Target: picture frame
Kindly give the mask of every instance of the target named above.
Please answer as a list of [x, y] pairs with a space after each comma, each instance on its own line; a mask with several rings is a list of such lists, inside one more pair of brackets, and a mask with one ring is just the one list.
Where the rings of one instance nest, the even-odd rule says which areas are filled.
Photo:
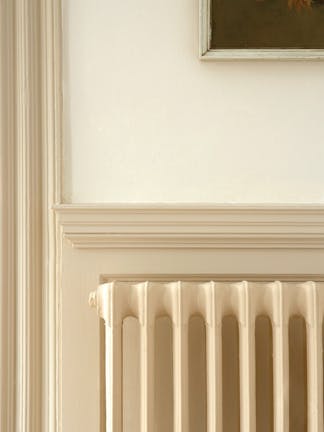
[[[235, 48], [237, 47], [222, 48], [214, 47], [212, 44], [212, 37], [214, 26], [212, 16], [212, 5], [214, 0], [200, 0], [199, 9], [199, 58], [202, 60], [258, 60], [324, 60], [324, 37], [323, 40], [323, 48], [305, 48], [277, 47], [273, 48], [253, 47]], [[323, 4], [323, 12], [324, 10], [324, 2]]]

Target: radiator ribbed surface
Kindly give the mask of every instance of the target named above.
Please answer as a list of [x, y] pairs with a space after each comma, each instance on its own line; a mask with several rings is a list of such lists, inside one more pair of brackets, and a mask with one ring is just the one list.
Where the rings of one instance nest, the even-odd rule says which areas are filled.
[[252, 283], [244, 281], [238, 283], [210, 282], [178, 282], [152, 282], [135, 283], [125, 282], [114, 282], [101, 285], [95, 295], [95, 301], [100, 313], [110, 328], [107, 332], [111, 349], [107, 353], [109, 366], [111, 370], [107, 380], [107, 392], [111, 400], [108, 413], [108, 430], [114, 432], [122, 432], [123, 405], [122, 388], [122, 327], [124, 318], [131, 316], [138, 318], [141, 330], [141, 344], [140, 348], [141, 362], [141, 432], [154, 432], [154, 326], [157, 317], [166, 315], [171, 318], [173, 327], [174, 432], [189, 432], [188, 393], [188, 324], [191, 316], [202, 315], [206, 328], [207, 416], [208, 432], [222, 432], [222, 324], [224, 316], [233, 315], [237, 318], [239, 329], [240, 420], [240, 432], [254, 432], [256, 428], [255, 355], [255, 321], [258, 316], [263, 315], [270, 317], [272, 325], [273, 355], [273, 423], [275, 432], [290, 432], [289, 423], [289, 348], [288, 331], [290, 317], [297, 315], [302, 316], [306, 324], [307, 347], [306, 351], [307, 365], [307, 432], [323, 432], [323, 388], [322, 322], [323, 320], [324, 284], [311, 282], [296, 283], [290, 282]]

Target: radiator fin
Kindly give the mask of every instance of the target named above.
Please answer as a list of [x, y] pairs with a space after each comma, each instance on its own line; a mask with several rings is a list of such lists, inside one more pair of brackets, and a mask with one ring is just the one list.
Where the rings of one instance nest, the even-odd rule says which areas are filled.
[[122, 282], [116, 281], [100, 285], [95, 296], [98, 308], [108, 324], [107, 339], [111, 348], [107, 351], [107, 365], [112, 370], [107, 379], [107, 393], [112, 397], [108, 407], [107, 431], [123, 432], [122, 417], [122, 323], [126, 317], [133, 316], [139, 320], [141, 331], [140, 355], [141, 359], [141, 432], [151, 432], [155, 430], [154, 402], [156, 389], [154, 380], [155, 322], [158, 317], [169, 316], [173, 327], [173, 376], [174, 432], [186, 432], [190, 430], [189, 419], [189, 390], [188, 327], [190, 318], [195, 315], [201, 315], [206, 327], [207, 419], [207, 432], [223, 432], [222, 335], [222, 324], [225, 316], [235, 316], [239, 326], [240, 432], [257, 432], [256, 375], [255, 328], [257, 318], [261, 316], [268, 317], [272, 326], [273, 372], [272, 382], [273, 396], [273, 418], [274, 432], [292, 432], [289, 416], [289, 323], [291, 316], [301, 316], [306, 322], [307, 355], [307, 432], [323, 432], [323, 360], [322, 333], [324, 294], [324, 282], [296, 282], [207, 282]]

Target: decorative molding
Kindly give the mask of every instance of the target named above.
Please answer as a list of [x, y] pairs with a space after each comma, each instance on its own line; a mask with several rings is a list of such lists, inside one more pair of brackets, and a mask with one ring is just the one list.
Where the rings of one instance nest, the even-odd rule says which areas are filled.
[[62, 19], [61, 0], [43, 0], [41, 3], [41, 14], [42, 50], [41, 54], [42, 64], [42, 109], [43, 117], [42, 126], [44, 142], [44, 164], [46, 167], [46, 194], [49, 205], [49, 210], [55, 203], [58, 204], [63, 201], [62, 195], [63, 171], [62, 163], [63, 155], [63, 143], [62, 120], [63, 103], [62, 98], [62, 48]]
[[[319, 248], [316, 238], [317, 233], [324, 233], [324, 206], [229, 206], [165, 205], [63, 205], [55, 206], [60, 253], [59, 273], [62, 281], [59, 290], [64, 293], [63, 318], [63, 331], [77, 339], [80, 331], [79, 321], [86, 318], [80, 304], [73, 313], [74, 319], [69, 321], [70, 309], [75, 307], [75, 297], [85, 299], [99, 284], [115, 280], [124, 281], [212, 280], [235, 281], [250, 280], [259, 282], [278, 280], [294, 282], [324, 280], [323, 261], [324, 247]], [[60, 361], [66, 374], [72, 357], [80, 359], [69, 379], [75, 384], [89, 363], [86, 353], [92, 343], [93, 363], [98, 366], [104, 339], [94, 341], [87, 333], [79, 347], [70, 347], [68, 342], [60, 335], [58, 346], [63, 345], [64, 351]], [[232, 247], [224, 251], [216, 241], [210, 248], [208, 234], [226, 232], [242, 233], [245, 229], [257, 235], [267, 232], [269, 236], [264, 244], [253, 247], [250, 242], [245, 249], [240, 242], [239, 251]], [[92, 412], [101, 404], [93, 384], [89, 394], [89, 383], [80, 391], [81, 383], [76, 390], [70, 391], [64, 385], [62, 395], [65, 404], [78, 393], [79, 402], [83, 407], [91, 404]], [[89, 424], [97, 423], [93, 430], [99, 430], [98, 419], [104, 424], [103, 411], [83, 416], [83, 421], [89, 423], [81, 430], [89, 430]], [[70, 418], [62, 417], [63, 431], [67, 423], [77, 424], [80, 408], [73, 405], [69, 412]], [[288, 248], [283, 249], [273, 234], [279, 233], [283, 237], [287, 231], [290, 235]], [[95, 365], [94, 381], [103, 382], [104, 370]], [[170, 232], [191, 239], [186, 244], [180, 243], [175, 235], [168, 244]], [[194, 233], [206, 233], [198, 249]], [[305, 243], [299, 244], [291, 242], [297, 236], [298, 241], [307, 239], [309, 249], [305, 248]], [[116, 234], [128, 239], [126, 243], [113, 240]], [[96, 306], [96, 294], [90, 296], [90, 303]], [[269, 243], [272, 237], [277, 243]]]
[[55, 333], [53, 329], [56, 325], [55, 307], [55, 247], [54, 214], [49, 210], [55, 202], [60, 202], [60, 163], [56, 160], [60, 153], [59, 122], [57, 113], [61, 111], [59, 94], [57, 89], [60, 49], [55, 35], [60, 22], [60, 0], [3, 0], [0, 5], [1, 43], [0, 71], [1, 75], [1, 181], [1, 253], [0, 258], [2, 285], [0, 304], [1, 325], [0, 354], [1, 370], [0, 431], [39, 432], [56, 431], [56, 369], [55, 358], [57, 350]]
[[43, 430], [43, 412], [42, 408], [43, 394], [42, 384], [43, 362], [42, 348], [43, 344], [42, 324], [43, 268], [43, 195], [42, 185], [43, 175], [43, 153], [41, 133], [42, 129], [41, 120], [42, 116], [41, 95], [41, 45], [40, 16], [41, 4], [40, 0], [33, 0], [26, 2], [22, 0], [16, 0], [14, 5], [15, 15], [15, 72], [15, 101], [17, 181], [16, 197], [17, 201], [16, 215], [17, 227], [17, 382], [17, 430], [25, 432], [39, 432]]
[[[194, 282], [207, 282], [215, 280], [222, 282], [238, 282], [242, 281], [257, 282], [273, 282], [277, 280], [284, 282], [305, 282], [309, 281], [320, 282], [324, 282], [324, 274], [262, 274], [249, 273], [231, 274], [185, 274], [182, 273], [178, 274], [118, 274], [100, 275], [100, 284], [116, 281], [125, 282], [132, 282], [136, 283], [148, 281], [157, 282], [173, 282], [177, 281]], [[95, 305], [96, 299], [92, 291], [89, 296], [89, 304], [91, 307]]]
[[213, 49], [210, 47], [211, 33], [211, 0], [200, 0], [199, 11], [199, 57], [203, 60], [286, 60], [324, 60], [324, 49], [241, 49]]
[[43, 430], [47, 432], [58, 432], [62, 430], [61, 419], [62, 408], [61, 403], [61, 360], [62, 356], [61, 351], [62, 340], [61, 329], [61, 294], [60, 283], [61, 238], [59, 228], [57, 227], [56, 216], [52, 209], [53, 205], [62, 202], [62, 184], [63, 178], [62, 159], [63, 155], [62, 110], [62, 19], [61, 0], [42, 0], [41, 5], [41, 15], [40, 19], [42, 47], [41, 55], [42, 73], [42, 111], [43, 115], [42, 122], [44, 185], [43, 197], [44, 201], [44, 226], [45, 234], [43, 239], [44, 251], [44, 259], [47, 267], [44, 276], [43, 315], [43, 348], [44, 356], [43, 385], [45, 396], [43, 406]]
[[0, 332], [0, 430], [6, 432], [17, 431], [16, 412], [16, 384], [17, 368], [16, 359], [17, 325], [16, 319], [17, 279], [16, 275], [17, 265], [17, 251], [16, 244], [17, 238], [16, 215], [16, 169], [15, 120], [15, 82], [13, 73], [15, 61], [14, 54], [14, 13], [13, 2], [9, 0], [0, 2], [0, 111], [0, 134], [1, 138], [0, 149], [0, 236], [1, 241], [0, 248], [0, 276], [1, 280], [0, 297], [0, 315], [1, 319]]
[[324, 206], [307, 205], [301, 206], [249, 205], [211, 205], [207, 206], [187, 205], [110, 205], [85, 206], [73, 205], [60, 205], [54, 207], [64, 238], [70, 240], [75, 248], [216, 248], [220, 249], [225, 248], [241, 249], [246, 248], [266, 248], [311, 249], [324, 248]]

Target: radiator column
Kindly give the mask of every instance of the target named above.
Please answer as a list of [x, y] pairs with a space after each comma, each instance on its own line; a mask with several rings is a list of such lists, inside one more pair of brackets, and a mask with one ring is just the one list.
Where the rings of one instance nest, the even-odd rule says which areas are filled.
[[154, 355], [154, 333], [155, 321], [154, 306], [150, 301], [150, 283], [148, 281], [142, 285], [139, 295], [141, 299], [139, 314], [139, 318], [141, 329], [141, 352], [140, 350], [141, 363], [141, 432], [150, 432], [154, 430], [154, 366], [155, 362]]
[[173, 322], [173, 364], [174, 432], [187, 432], [189, 428], [189, 396], [188, 331], [190, 316], [201, 315], [206, 325], [207, 415], [207, 432], [221, 432], [223, 428], [222, 379], [222, 325], [224, 316], [233, 315], [239, 322], [240, 417], [241, 432], [255, 432], [256, 426], [255, 335], [255, 320], [260, 315], [268, 316], [272, 321], [274, 417], [274, 432], [289, 432], [289, 319], [295, 315], [305, 318], [307, 341], [307, 419], [309, 432], [323, 432], [323, 361], [322, 328], [324, 309], [324, 284], [311, 282], [296, 283], [268, 282], [253, 283], [243, 282], [179, 282], [114, 282], [103, 284], [90, 299], [106, 322], [106, 362], [107, 378], [106, 383], [107, 399], [112, 400], [107, 406], [107, 430], [113, 432], [123, 432], [123, 349], [122, 344], [123, 320], [128, 316], [134, 316], [139, 320], [141, 331], [141, 343], [140, 347], [141, 365], [140, 377], [141, 383], [141, 432], [153, 432], [155, 428], [155, 384], [155, 324], [157, 317], [168, 315]]
[[289, 359], [288, 355], [289, 351], [288, 326], [288, 318], [285, 303], [285, 298], [282, 284], [277, 281], [274, 293], [275, 297], [274, 324], [273, 339], [274, 337], [274, 354], [273, 358], [274, 378], [274, 400], [275, 432], [289, 431]]
[[187, 432], [189, 429], [188, 394], [188, 322], [184, 312], [184, 300], [182, 295], [183, 289], [181, 282], [177, 282], [176, 289], [173, 293], [174, 307], [174, 354], [173, 352], [174, 360], [174, 432]]
[[254, 323], [255, 317], [251, 314], [250, 302], [249, 287], [247, 282], [243, 282], [239, 288], [239, 319], [240, 359], [240, 391], [241, 399], [240, 403], [241, 407], [241, 432], [255, 432], [255, 347]]
[[211, 281], [207, 291], [206, 299], [207, 307], [206, 331], [207, 366], [207, 416], [208, 432], [222, 431], [222, 326], [222, 322], [220, 312], [220, 299], [217, 300], [215, 283]]

